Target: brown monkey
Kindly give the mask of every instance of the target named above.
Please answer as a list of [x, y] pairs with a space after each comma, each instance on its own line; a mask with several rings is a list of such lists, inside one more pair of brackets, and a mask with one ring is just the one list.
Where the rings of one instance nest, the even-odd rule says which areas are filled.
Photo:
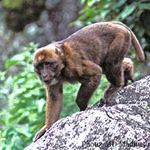
[[124, 86], [127, 86], [129, 79], [133, 84], [134, 80], [133, 78], [134, 74], [134, 66], [132, 60], [129, 58], [124, 58], [123, 63], [124, 77]]
[[144, 61], [145, 58], [141, 47], [136, 37], [132, 31], [125, 25], [120, 22], [102, 22], [100, 23], [96, 23], [83, 28], [62, 41], [57, 42], [41, 48], [36, 51], [33, 58], [35, 69], [41, 80], [45, 83], [46, 87], [47, 96], [46, 109], [46, 118], [45, 125], [36, 135], [34, 141], [41, 137], [45, 132], [47, 128], [51, 127], [54, 122], [58, 120], [62, 107], [62, 98], [63, 100], [62, 88], [63, 82], [67, 81], [71, 83], [76, 82], [80, 82], [81, 84], [76, 100], [76, 102], [81, 111], [86, 109], [88, 105], [89, 100], [99, 84], [102, 72], [105, 74], [110, 84], [104, 95], [104, 101], [107, 105], [114, 94], [118, 89], [124, 85], [124, 79], [123, 60], [131, 44], [132, 44], [135, 49], [137, 56], [140, 61]]

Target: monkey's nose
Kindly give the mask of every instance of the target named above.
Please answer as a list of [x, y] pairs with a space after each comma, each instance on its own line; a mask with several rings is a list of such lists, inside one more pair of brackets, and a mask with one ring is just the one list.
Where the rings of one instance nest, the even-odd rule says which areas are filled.
[[45, 78], [49, 77], [48, 76], [48, 73], [45, 71], [42, 72], [42, 77]]
[[47, 74], [43, 74], [43, 78], [47, 77], [49, 75]]

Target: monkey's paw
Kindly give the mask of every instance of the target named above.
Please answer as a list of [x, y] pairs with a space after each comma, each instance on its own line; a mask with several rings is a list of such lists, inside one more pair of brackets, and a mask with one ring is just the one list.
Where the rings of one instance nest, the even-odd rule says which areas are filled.
[[44, 126], [39, 130], [41, 131], [37, 132], [33, 139], [33, 142], [36, 142], [40, 137], [44, 135], [47, 129], [48, 128]]

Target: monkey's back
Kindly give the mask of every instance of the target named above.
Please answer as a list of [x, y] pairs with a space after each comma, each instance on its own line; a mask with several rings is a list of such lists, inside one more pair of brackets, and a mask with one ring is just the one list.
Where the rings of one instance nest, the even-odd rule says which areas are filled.
[[[68, 42], [70, 43], [73, 50], [75, 52], [79, 53], [83, 58], [88, 59], [97, 64], [101, 65], [105, 62], [107, 55], [113, 55], [115, 58], [114, 54], [111, 54], [109, 51], [111, 44], [117, 35], [118, 34], [128, 34], [129, 36], [129, 31], [125, 27], [120, 24], [118, 24], [115, 22], [99, 22], [101, 23], [96, 23], [85, 27], [81, 29], [75, 33], [71, 35], [66, 39], [65, 38], [64, 42]], [[124, 40], [125, 39], [120, 39], [120, 40]], [[118, 40], [118, 45], [119, 43], [119, 41]]]

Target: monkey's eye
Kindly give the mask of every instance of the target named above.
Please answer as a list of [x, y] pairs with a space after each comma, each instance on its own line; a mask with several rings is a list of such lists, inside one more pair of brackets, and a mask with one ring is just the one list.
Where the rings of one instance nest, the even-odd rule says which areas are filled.
[[50, 67], [54, 68], [55, 67], [55, 63], [53, 62], [46, 62], [44, 63], [45, 67]]
[[34, 68], [38, 71], [43, 69], [43, 65], [41, 64], [38, 65]]
[[51, 64], [48, 62], [43, 63], [47, 66], [49, 66]]

